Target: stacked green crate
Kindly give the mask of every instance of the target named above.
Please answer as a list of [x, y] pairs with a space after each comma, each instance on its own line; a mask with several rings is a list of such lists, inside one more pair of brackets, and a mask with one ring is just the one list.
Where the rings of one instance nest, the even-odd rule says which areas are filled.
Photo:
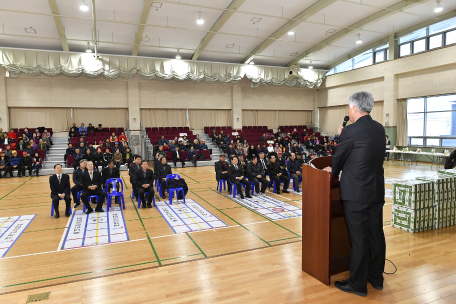
[[432, 229], [434, 224], [433, 214], [434, 214], [433, 200], [434, 196], [434, 183], [432, 182], [421, 180], [409, 180], [405, 181], [399, 181], [393, 184], [393, 199], [392, 226], [411, 232], [417, 232]]
[[434, 183], [435, 192], [434, 197], [434, 228], [438, 229], [441, 228], [453, 225], [455, 224], [455, 220], [456, 182], [456, 175], [438, 174], [438, 175], [422, 177], [417, 177], [417, 180], [423, 180], [430, 181]]
[[443, 170], [439, 170], [439, 173], [445, 176], [452, 177], [451, 181], [450, 182], [448, 193], [448, 201], [447, 206], [448, 214], [449, 220], [448, 218], [447, 226], [455, 225], [456, 223], [456, 170], [454, 169], [441, 169]]

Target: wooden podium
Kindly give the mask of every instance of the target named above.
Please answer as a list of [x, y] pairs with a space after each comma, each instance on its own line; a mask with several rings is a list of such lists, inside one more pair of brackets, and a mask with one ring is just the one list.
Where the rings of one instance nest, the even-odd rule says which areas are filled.
[[332, 164], [332, 156], [313, 159], [311, 163], [315, 168], [310, 165], [302, 165], [302, 187], [303, 191], [302, 200], [302, 270], [327, 285], [330, 286], [330, 276], [342, 272], [349, 270], [349, 263], [350, 243], [348, 231], [345, 220], [343, 206], [340, 200], [340, 184], [338, 179], [322, 169]]

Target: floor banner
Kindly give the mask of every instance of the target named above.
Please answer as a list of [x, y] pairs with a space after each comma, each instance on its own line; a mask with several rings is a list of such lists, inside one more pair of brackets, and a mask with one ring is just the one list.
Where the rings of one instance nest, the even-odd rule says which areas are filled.
[[0, 218], [0, 258], [3, 258], [14, 244], [31, 222], [36, 216], [36, 215], [26, 215], [20, 216], [6, 217]]

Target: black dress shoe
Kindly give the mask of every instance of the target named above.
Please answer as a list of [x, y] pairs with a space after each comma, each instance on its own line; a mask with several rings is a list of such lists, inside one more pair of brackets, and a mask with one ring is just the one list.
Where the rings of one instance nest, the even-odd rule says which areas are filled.
[[103, 212], [105, 211], [101, 208], [96, 208], [95, 211], [98, 212]]
[[86, 212], [87, 215], [93, 212], [94, 210], [92, 209], [88, 209]]
[[250, 195], [246, 195], [246, 198], [252, 198], [252, 196]]
[[65, 211], [65, 215], [66, 217], [70, 217], [70, 215], [69, 211]]
[[372, 287], [377, 290], [383, 290], [383, 285], [381, 285], [373, 284], [369, 279], [367, 280], [370, 284], [371, 282]]
[[242, 196], [241, 194], [240, 199], [243, 200], [244, 198], [243, 194]]
[[75, 203], [74, 205], [74, 209], [78, 208], [80, 205], [80, 203]]
[[58, 212], [56, 212], [54, 216], [55, 218], [59, 218], [60, 216]]
[[141, 208], [142, 206], [142, 209], [144, 209], [146, 208], [146, 204], [142, 204]]
[[165, 199], [166, 197], [164, 195], [160, 198]]
[[289, 193], [289, 191], [287, 190], [282, 190], [283, 193]]
[[363, 297], [367, 296], [367, 290], [364, 292], [357, 291], [349, 285], [348, 280], [349, 279], [341, 281], [336, 281], [335, 283], [335, 287], [342, 291], [349, 293], [353, 293], [359, 296], [363, 296]]
[[276, 194], [279, 195], [282, 193], [279, 191], [277, 191]]
[[152, 208], [152, 204], [150, 203], [148, 203], [147, 206], [148, 208]]

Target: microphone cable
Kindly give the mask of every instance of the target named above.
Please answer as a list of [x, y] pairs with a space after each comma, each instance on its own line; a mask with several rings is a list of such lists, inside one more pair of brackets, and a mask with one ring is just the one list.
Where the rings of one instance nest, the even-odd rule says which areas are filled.
[[385, 259], [385, 260], [390, 262], [394, 267], [395, 268], [394, 272], [388, 273], [389, 272], [384, 272], [384, 274], [391, 275], [396, 273], [397, 272], [397, 268], [394, 263], [390, 260], [389, 259]]

